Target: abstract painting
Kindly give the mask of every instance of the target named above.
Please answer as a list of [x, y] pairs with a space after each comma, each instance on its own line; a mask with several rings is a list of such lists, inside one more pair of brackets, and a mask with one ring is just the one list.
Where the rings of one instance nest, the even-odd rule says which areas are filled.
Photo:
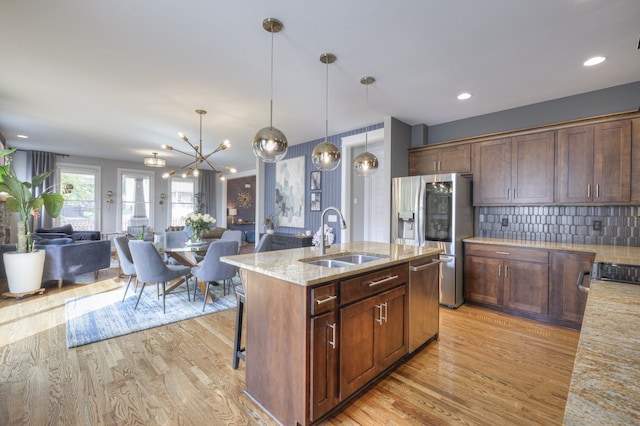
[[275, 217], [277, 226], [304, 228], [305, 218], [305, 156], [297, 157], [280, 161], [276, 165], [276, 186]]

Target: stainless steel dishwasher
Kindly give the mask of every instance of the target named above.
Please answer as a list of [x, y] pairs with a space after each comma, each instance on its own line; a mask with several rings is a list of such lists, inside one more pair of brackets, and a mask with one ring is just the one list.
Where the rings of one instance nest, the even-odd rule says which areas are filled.
[[439, 329], [439, 305], [440, 261], [436, 256], [409, 263], [409, 271], [409, 353], [411, 353], [433, 338], [438, 339]]

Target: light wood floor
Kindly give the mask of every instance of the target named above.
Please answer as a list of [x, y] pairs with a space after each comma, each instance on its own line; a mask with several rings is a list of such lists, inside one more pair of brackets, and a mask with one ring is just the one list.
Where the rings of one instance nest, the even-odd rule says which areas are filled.
[[[100, 273], [101, 281], [88, 284], [66, 284], [62, 289], [48, 288], [46, 294], [18, 301], [12, 299], [0, 300], [0, 425], [118, 425], [122, 424], [167, 425], [271, 425], [275, 423], [242, 393], [244, 385], [244, 364], [237, 371], [230, 368], [235, 309], [96, 343], [70, 350], [66, 349], [64, 303], [67, 298], [123, 287], [126, 281], [115, 277], [115, 269]], [[416, 425], [461, 424], [466, 425], [561, 424], [578, 338], [578, 332], [505, 315], [476, 307], [464, 305], [456, 310], [441, 307], [440, 340], [430, 345], [328, 421], [326, 425]], [[7, 291], [6, 283], [0, 283], [0, 291]]]

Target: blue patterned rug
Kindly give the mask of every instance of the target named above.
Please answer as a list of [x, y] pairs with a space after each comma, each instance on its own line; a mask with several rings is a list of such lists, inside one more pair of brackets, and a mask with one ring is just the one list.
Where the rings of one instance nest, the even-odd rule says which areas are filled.
[[[66, 327], [66, 337], [67, 347], [71, 348], [147, 329], [233, 308], [236, 306], [236, 298], [232, 289], [230, 294], [223, 296], [222, 285], [210, 286], [210, 291], [215, 297], [213, 302], [209, 301], [202, 312], [203, 297], [201, 291], [197, 289], [197, 300], [193, 303], [193, 284], [190, 284], [191, 302], [187, 300], [186, 288], [183, 284], [166, 295], [166, 314], [163, 314], [162, 298], [157, 299], [156, 292], [156, 286], [151, 284], [147, 285], [136, 310], [134, 308], [138, 294], [132, 292], [133, 282], [124, 301], [122, 300], [124, 288], [97, 294], [68, 299], [65, 303]], [[239, 284], [239, 278], [234, 278], [234, 285]]]

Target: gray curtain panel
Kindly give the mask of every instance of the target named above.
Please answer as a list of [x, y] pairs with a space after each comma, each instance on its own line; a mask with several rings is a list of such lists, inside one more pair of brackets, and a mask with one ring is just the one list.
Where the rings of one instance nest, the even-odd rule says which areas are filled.
[[216, 207], [216, 180], [217, 176], [213, 171], [201, 169], [198, 184], [198, 191], [201, 195], [202, 213], [208, 213], [215, 217]]
[[[50, 170], [55, 169], [56, 165], [56, 154], [48, 152], [34, 151], [30, 151], [30, 160], [27, 165], [29, 176], [33, 176], [38, 175]], [[58, 190], [56, 186], [57, 174], [53, 172], [42, 185], [32, 187], [31, 189], [33, 197], [37, 197], [40, 195], [47, 189]], [[33, 227], [30, 229], [45, 228], [50, 228], [54, 226], [54, 219], [47, 214], [43, 208], [39, 217], [33, 220]]]

